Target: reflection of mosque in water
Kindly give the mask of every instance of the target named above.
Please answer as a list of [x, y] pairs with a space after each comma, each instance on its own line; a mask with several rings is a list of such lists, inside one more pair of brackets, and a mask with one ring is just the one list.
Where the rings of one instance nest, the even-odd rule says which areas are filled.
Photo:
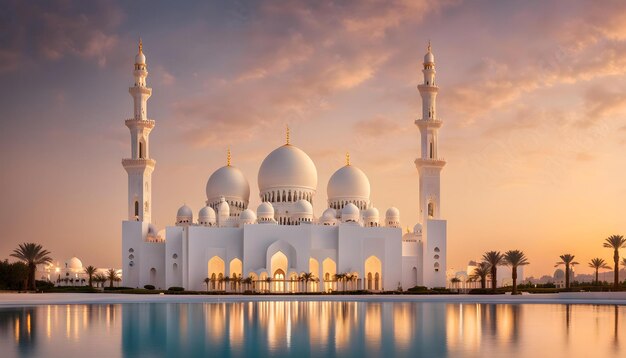
[[560, 356], [564, 346], [575, 352], [591, 352], [589, 356], [610, 355], [619, 351], [619, 341], [625, 339], [623, 330], [619, 331], [619, 315], [626, 311], [624, 306], [535, 305], [456, 304], [417, 302], [365, 302], [273, 301], [187, 304], [55, 305], [21, 308], [0, 308], [0, 345], [3, 349], [2, 356], [82, 356], [87, 348], [105, 356], [189, 356], [210, 353], [216, 356], [294, 355], [304, 352], [306, 356], [438, 356], [497, 356], [503, 354], [521, 356], [540, 348], [545, 355]]

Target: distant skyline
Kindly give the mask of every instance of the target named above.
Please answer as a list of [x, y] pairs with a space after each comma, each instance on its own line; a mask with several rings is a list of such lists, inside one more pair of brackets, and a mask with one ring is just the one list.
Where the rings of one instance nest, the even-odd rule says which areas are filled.
[[151, 137], [151, 155], [157, 162], [153, 178], [153, 220], [159, 228], [173, 224], [178, 207], [187, 202], [196, 213], [204, 205], [206, 180], [213, 171], [225, 164], [227, 147], [232, 151], [232, 163], [242, 169], [251, 185], [251, 209], [259, 205], [257, 175], [264, 156], [284, 142], [286, 124], [291, 128], [291, 141], [309, 154], [317, 166], [319, 182], [313, 208], [319, 216], [326, 206], [326, 185], [331, 174], [345, 163], [345, 154], [370, 177], [373, 204], [382, 211], [393, 205], [400, 209], [402, 226], [412, 228], [417, 219], [418, 177], [413, 161], [418, 155], [419, 133], [413, 121], [420, 116], [421, 100], [416, 85], [422, 81], [421, 64], [429, 39], [432, 43], [437, 69], [439, 117], [445, 122], [440, 132], [440, 152], [448, 163], [442, 174], [442, 216], [448, 220], [448, 266], [460, 270], [488, 250], [523, 249], [531, 264], [524, 269], [527, 276], [551, 274], [560, 254], [576, 254], [578, 273], [592, 273], [586, 264], [592, 257], [612, 258], [612, 252], [601, 245], [610, 234], [626, 234], [626, 160], [626, 3], [618, 1], [442, 1], [268, 2], [238, 1], [169, 3], [164, 1], [26, 2], [0, 0], [0, 190], [1, 260], [22, 242], [40, 242], [60, 262], [77, 255], [85, 265], [120, 267], [121, 223], [126, 217], [127, 177], [120, 160], [129, 156], [128, 133], [123, 120], [132, 116], [132, 99], [128, 93], [138, 38], [142, 38], [149, 71], [148, 85], [154, 89], [147, 115], [157, 123]]

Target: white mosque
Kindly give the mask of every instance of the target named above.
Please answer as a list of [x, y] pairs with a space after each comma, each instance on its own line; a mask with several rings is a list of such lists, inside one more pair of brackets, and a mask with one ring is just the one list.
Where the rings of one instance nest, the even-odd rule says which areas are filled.
[[156, 162], [150, 156], [149, 135], [156, 122], [147, 116], [147, 102], [153, 90], [146, 85], [147, 71], [146, 59], [140, 42], [134, 65], [134, 85], [128, 89], [134, 101], [134, 116], [124, 122], [131, 132], [131, 158], [121, 161], [128, 174], [128, 219], [122, 223], [122, 248], [123, 286], [135, 287], [152, 285], [158, 288], [183, 287], [187, 290], [226, 290], [238, 287], [261, 292], [326, 292], [334, 290], [353, 289], [376, 291], [406, 289], [415, 286], [446, 287], [446, 221], [440, 218], [440, 173], [446, 162], [438, 156], [438, 131], [443, 122], [437, 117], [434, 55], [429, 44], [423, 65], [424, 82], [418, 86], [423, 105], [422, 117], [415, 121], [421, 140], [421, 155], [414, 162], [419, 174], [419, 221], [412, 232], [402, 233], [399, 210], [393, 207], [387, 209], [383, 218], [370, 201], [370, 184], [367, 175], [347, 159], [346, 164], [332, 175], [327, 185], [328, 204], [321, 217], [314, 216], [313, 203], [318, 187], [316, 165], [305, 152], [290, 142], [288, 130], [286, 143], [272, 151], [262, 162], [257, 178], [261, 203], [255, 210], [249, 208], [250, 186], [245, 174], [231, 163], [229, 152], [227, 164], [213, 172], [206, 185], [206, 206], [200, 209], [195, 221], [193, 209], [185, 205], [178, 209], [175, 223], [159, 232], [151, 222], [151, 178]]

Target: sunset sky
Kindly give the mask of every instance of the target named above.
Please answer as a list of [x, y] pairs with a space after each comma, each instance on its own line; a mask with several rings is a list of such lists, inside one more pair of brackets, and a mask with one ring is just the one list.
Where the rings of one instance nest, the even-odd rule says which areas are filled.
[[204, 205], [206, 180], [213, 171], [226, 163], [226, 149], [231, 148], [233, 165], [240, 167], [251, 183], [251, 209], [259, 205], [257, 175], [264, 156], [284, 142], [286, 124], [291, 127], [291, 142], [312, 156], [318, 170], [318, 191], [313, 203], [318, 216], [326, 208], [326, 183], [350, 151], [351, 161], [370, 177], [373, 204], [383, 213], [390, 205], [400, 208], [402, 227], [413, 227], [417, 219], [418, 177], [413, 161], [418, 156], [419, 132], [413, 121], [420, 116], [421, 100], [416, 87], [422, 80], [421, 64], [429, 39], [433, 43], [439, 88], [438, 113], [443, 122], [439, 152], [448, 162], [442, 174], [442, 216], [448, 220], [448, 266], [460, 269], [487, 250], [523, 249], [530, 261], [526, 275], [551, 274], [560, 254], [572, 253], [581, 264], [576, 271], [590, 273], [587, 262], [596, 255], [612, 262], [612, 251], [601, 247], [605, 236], [626, 233], [626, 1], [609, 1], [249, 1], [175, 3], [168, 1], [65, 1], [33, 2], [0, 0], [0, 216], [0, 258], [5, 259], [20, 242], [41, 242], [60, 263], [76, 255], [87, 265], [120, 267], [121, 223], [127, 216], [127, 177], [120, 160], [130, 155], [130, 136], [123, 120], [132, 116], [132, 99], [128, 93], [139, 36], [143, 41], [153, 95], [148, 103], [148, 116], [157, 122], [151, 136], [151, 155], [157, 162], [153, 178], [153, 218], [159, 229], [173, 224], [178, 207], [187, 202], [196, 213]]

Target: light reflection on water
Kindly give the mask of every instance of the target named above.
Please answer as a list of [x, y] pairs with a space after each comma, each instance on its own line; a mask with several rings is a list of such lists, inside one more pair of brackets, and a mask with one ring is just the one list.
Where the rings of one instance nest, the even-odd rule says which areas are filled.
[[535, 356], [568, 357], [609, 357], [626, 356], [626, 328], [620, 318], [626, 314], [625, 306], [472, 304], [408, 302], [365, 302], [274, 301], [268, 302], [195, 303], [185, 304], [166, 303], [99, 305], [52, 305], [22, 308], [0, 308], [0, 357], [21, 356], [97, 356], [110, 357], [199, 356], [204, 355], [242, 357], [262, 356], [343, 357], [391, 357], [402, 356], [425, 357], [530, 357]]

